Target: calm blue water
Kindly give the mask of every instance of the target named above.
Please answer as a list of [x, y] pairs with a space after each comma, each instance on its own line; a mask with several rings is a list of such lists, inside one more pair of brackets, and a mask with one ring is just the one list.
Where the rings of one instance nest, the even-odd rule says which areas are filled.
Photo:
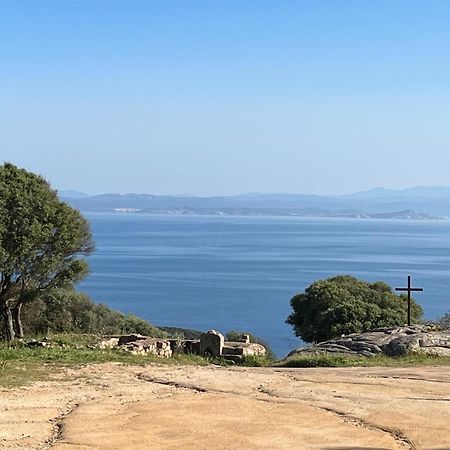
[[91, 274], [80, 287], [98, 301], [125, 312], [132, 312], [156, 324], [206, 330], [213, 328], [225, 332], [232, 329], [251, 332], [265, 339], [280, 357], [300, 344], [284, 321], [290, 312], [289, 299], [316, 280], [345, 272], [370, 281], [383, 280], [394, 286], [405, 285], [407, 273], [413, 275], [413, 283], [426, 290], [415, 298], [422, 304], [427, 318], [434, 318], [450, 309], [448, 290], [450, 283], [450, 221], [413, 221], [255, 217], [162, 216], [138, 214], [86, 214], [92, 225], [97, 250], [90, 258]]

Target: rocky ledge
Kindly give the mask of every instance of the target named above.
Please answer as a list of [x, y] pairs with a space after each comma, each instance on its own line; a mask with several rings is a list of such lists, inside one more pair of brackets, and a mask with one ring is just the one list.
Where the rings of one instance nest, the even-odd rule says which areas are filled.
[[438, 330], [434, 327], [425, 325], [410, 326], [385, 328], [375, 329], [369, 332], [349, 334], [335, 339], [319, 343], [308, 347], [296, 349], [289, 354], [288, 357], [295, 356], [326, 353], [337, 354], [352, 356], [361, 356], [372, 357], [382, 354], [389, 356], [401, 356], [413, 353], [424, 353], [439, 356], [450, 356], [450, 330]]

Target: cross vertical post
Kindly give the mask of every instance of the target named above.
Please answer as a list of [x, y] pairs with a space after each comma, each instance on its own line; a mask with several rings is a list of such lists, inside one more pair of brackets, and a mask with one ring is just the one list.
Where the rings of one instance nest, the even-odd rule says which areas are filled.
[[407, 309], [407, 323], [409, 327], [411, 324], [411, 292], [419, 292], [423, 291], [423, 288], [413, 288], [411, 282], [411, 277], [409, 274], [407, 278], [408, 282], [408, 286], [405, 288], [395, 288], [396, 291], [408, 292], [407, 293], [408, 304]]

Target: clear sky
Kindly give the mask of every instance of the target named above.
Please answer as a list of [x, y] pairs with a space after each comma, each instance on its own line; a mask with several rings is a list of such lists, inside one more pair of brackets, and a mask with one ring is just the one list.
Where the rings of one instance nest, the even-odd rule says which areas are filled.
[[133, 0], [2, 0], [0, 11], [0, 158], [43, 174], [57, 189], [71, 188], [91, 193], [112, 192], [183, 193], [208, 195], [255, 192], [345, 193], [380, 186], [399, 188], [415, 185], [450, 185], [450, 0], [273, 0], [181, 1]]

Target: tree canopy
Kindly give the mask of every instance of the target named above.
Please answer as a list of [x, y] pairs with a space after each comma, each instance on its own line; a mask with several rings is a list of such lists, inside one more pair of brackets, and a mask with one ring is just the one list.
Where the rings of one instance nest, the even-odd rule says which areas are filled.
[[79, 212], [60, 200], [57, 194], [43, 178], [7, 162], [0, 167], [0, 317], [3, 322], [3, 337], [9, 340], [13, 340], [16, 334], [22, 337], [23, 333], [20, 317], [22, 305], [32, 301], [43, 292], [55, 288], [67, 287], [80, 280], [87, 274], [88, 266], [84, 257], [94, 250], [89, 224]]
[[[293, 311], [285, 321], [292, 326], [296, 335], [306, 342], [321, 342], [345, 334], [368, 331], [380, 327], [401, 325], [405, 324], [407, 315], [407, 307], [406, 296], [394, 294], [390, 286], [380, 281], [373, 283], [362, 281], [348, 275], [342, 275], [314, 282], [303, 293], [295, 295], [291, 300]], [[422, 309], [412, 298], [411, 316], [413, 320], [419, 320], [423, 313]]]

